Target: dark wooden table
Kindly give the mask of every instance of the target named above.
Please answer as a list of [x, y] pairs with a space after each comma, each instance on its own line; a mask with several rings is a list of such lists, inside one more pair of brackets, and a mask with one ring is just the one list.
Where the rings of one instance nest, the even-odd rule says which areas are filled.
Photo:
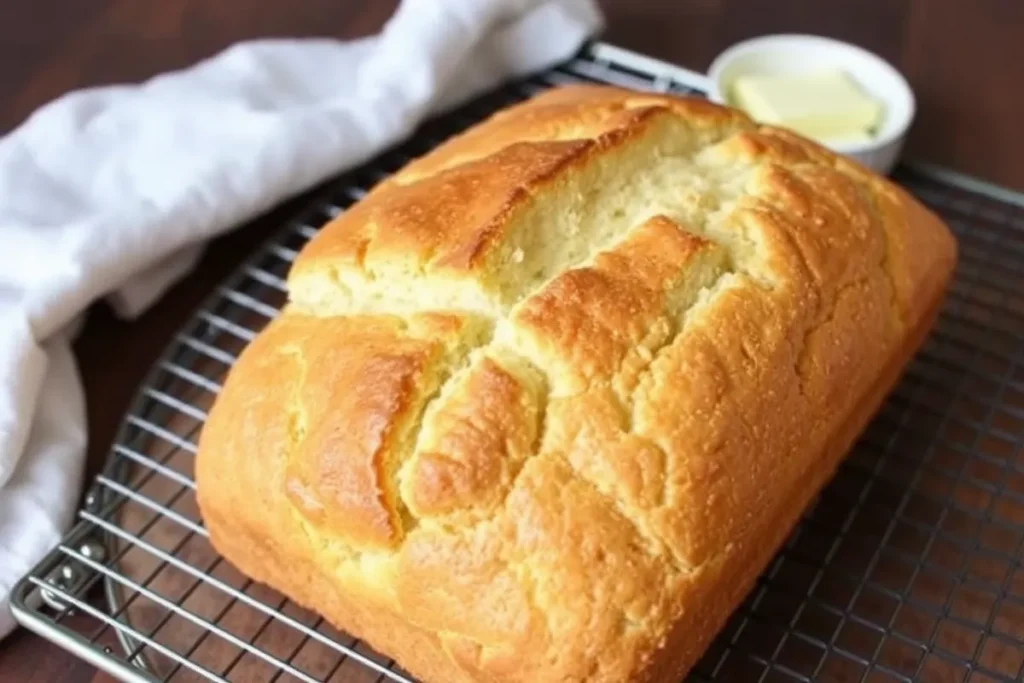
[[[867, 0], [825, 3], [814, 0], [601, 0], [608, 19], [605, 40], [696, 69], [704, 69], [721, 49], [745, 37], [774, 32], [808, 32], [834, 36], [863, 45], [894, 62], [907, 74], [918, 97], [919, 115], [908, 145], [908, 156], [951, 167], [1024, 191], [1024, 148], [1018, 128], [1024, 105], [1024, 35], [1024, 4], [1018, 0]], [[135, 0], [11, 0], [0, 4], [0, 133], [11, 130], [40, 104], [73, 88], [115, 82], [138, 81], [159, 72], [187, 65], [241, 39], [269, 36], [331, 36], [349, 38], [376, 32], [394, 9], [395, 0], [305, 0], [295, 3], [266, 3], [259, 0], [161, 0], [152, 3]], [[137, 321], [118, 321], [104, 306], [95, 306], [75, 347], [87, 393], [90, 435], [88, 477], [100, 466], [118, 422], [144, 372], [192, 308], [256, 244], [301, 202], [302, 197], [212, 243], [198, 270]], [[109, 677], [36, 636], [20, 630], [0, 644], [0, 683], [111, 681]]]

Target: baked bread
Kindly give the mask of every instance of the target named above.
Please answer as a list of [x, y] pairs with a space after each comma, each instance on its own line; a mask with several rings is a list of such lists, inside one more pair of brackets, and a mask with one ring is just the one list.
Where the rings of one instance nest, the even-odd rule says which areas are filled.
[[892, 183], [789, 132], [757, 126], [741, 113], [698, 100], [594, 86], [554, 89], [498, 114], [411, 163], [321, 230], [298, 256], [288, 277], [289, 302], [232, 368], [201, 435], [197, 460], [198, 501], [214, 547], [242, 571], [317, 612], [429, 683], [680, 681], [733, 611], [874, 412], [929, 329], [956, 259], [955, 241], [939, 220]]

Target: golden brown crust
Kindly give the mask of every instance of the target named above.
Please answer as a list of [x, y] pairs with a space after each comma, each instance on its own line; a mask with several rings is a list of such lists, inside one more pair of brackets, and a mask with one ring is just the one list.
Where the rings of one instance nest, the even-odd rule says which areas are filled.
[[407, 166], [327, 227], [302, 251], [289, 277], [290, 305], [246, 350], [232, 370], [203, 430], [197, 462], [199, 500], [213, 543], [230, 561], [388, 654], [425, 681], [676, 681], [692, 665], [832, 471], [926, 334], [956, 258], [955, 243], [937, 218], [888, 181], [788, 132], [756, 126], [741, 114], [700, 101], [590, 86], [558, 88], [499, 114]]

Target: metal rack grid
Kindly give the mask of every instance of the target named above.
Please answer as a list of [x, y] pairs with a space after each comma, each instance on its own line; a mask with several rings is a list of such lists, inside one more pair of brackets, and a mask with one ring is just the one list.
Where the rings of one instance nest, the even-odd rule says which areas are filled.
[[[960, 241], [961, 262], [936, 330], [874, 421], [691, 676], [694, 681], [1024, 681], [1024, 206], [917, 171], [901, 170], [897, 178], [947, 219]], [[599, 44], [554, 70], [506, 87], [425, 125], [411, 141], [331, 183], [309, 209], [260, 248], [199, 308], [150, 373], [123, 423], [105, 471], [98, 476], [75, 529], [16, 588], [13, 607], [20, 622], [121, 678], [133, 681], [411, 681], [391, 662], [268, 589], [244, 578], [212, 551], [195, 504], [192, 466], [195, 438], [221, 379], [241, 349], [279, 308], [289, 262], [323, 222], [359, 199], [370, 185], [450, 135], [503, 106], [557, 83], [589, 80], [677, 92], [699, 92], [699, 75]], [[92, 598], [102, 586], [107, 598], [102, 607]]]

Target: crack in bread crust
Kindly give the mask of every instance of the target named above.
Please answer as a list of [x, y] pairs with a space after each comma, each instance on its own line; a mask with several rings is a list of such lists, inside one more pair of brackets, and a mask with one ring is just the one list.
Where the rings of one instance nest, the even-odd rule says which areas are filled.
[[898, 190], [817, 146], [708, 103], [604, 87], [559, 88], [497, 115], [407, 166], [323, 229], [301, 252], [288, 279], [289, 305], [239, 358], [203, 429], [197, 461], [198, 499], [215, 545], [246, 568], [288, 557], [300, 579], [268, 568], [261, 577], [305, 605], [319, 597], [306, 591], [326, 582], [348, 608], [324, 613], [429, 682], [677, 680], [724, 619], [758, 566], [733, 567], [764, 556], [761, 539], [781, 536], [765, 522], [790, 518], [788, 490], [834, 466], [833, 440], [878, 397], [875, 376], [893, 363], [938, 296], [956, 255], [949, 233]]

